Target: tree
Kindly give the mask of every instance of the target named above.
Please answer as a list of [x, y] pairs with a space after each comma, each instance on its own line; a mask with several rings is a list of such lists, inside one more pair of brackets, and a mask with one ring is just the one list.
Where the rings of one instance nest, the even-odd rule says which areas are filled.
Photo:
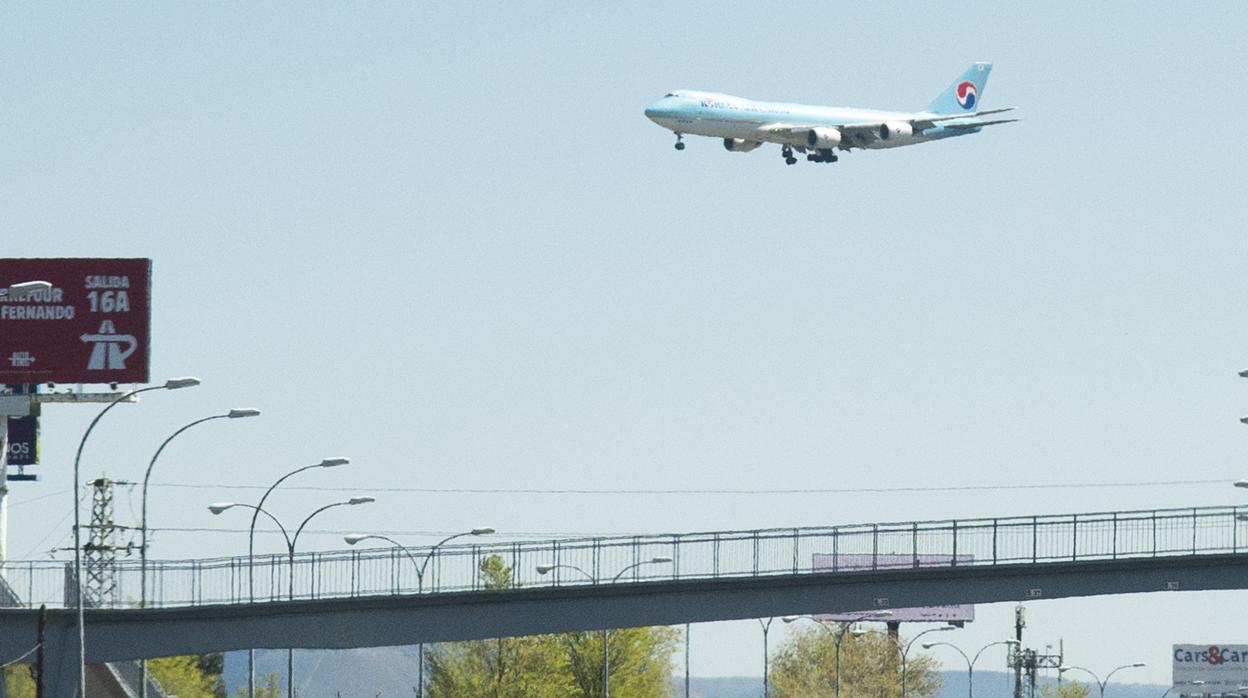
[[4, 667], [4, 679], [7, 698], [35, 698], [35, 683], [31, 675], [31, 665], [23, 664], [17, 664]]
[[[681, 635], [677, 629], [666, 627], [612, 629], [608, 635], [609, 667], [611, 687], [610, 694], [613, 698], [648, 698], [671, 695], [672, 656]], [[602, 652], [603, 633], [599, 631], [565, 633], [559, 636], [567, 655], [572, 678], [578, 690], [575, 695], [592, 698], [604, 695]]]
[[[429, 678], [428, 695], [432, 698], [466, 696], [502, 698], [561, 698], [574, 696], [564, 657], [553, 635], [515, 638], [498, 638], [493, 640], [439, 644], [427, 656]], [[512, 586], [512, 570], [499, 555], [491, 555], [479, 562], [479, 575], [486, 589], [505, 589]]]
[[[832, 634], [819, 628], [807, 627], [793, 633], [772, 657], [771, 683], [778, 698], [823, 698], [833, 694], [835, 683], [835, 644]], [[885, 633], [869, 632], [857, 638], [846, 632], [841, 644], [841, 696], [885, 696], [892, 698], [901, 695], [901, 677], [900, 654], [897, 641]], [[934, 696], [940, 687], [940, 679], [933, 658], [912, 653], [907, 659], [907, 696], [921, 698]]]
[[[586, 632], [438, 644], [428, 655], [428, 697], [435, 698], [470, 696], [488, 698], [591, 698], [602, 695], [602, 632]], [[611, 695], [615, 698], [656, 698], [670, 694], [671, 657], [679, 636], [678, 631], [668, 628], [630, 628], [610, 631]], [[499, 555], [483, 558], [479, 566], [480, 577], [486, 589], [506, 589], [513, 585], [512, 570]]]
[[1088, 698], [1091, 694], [1090, 688], [1076, 682], [1059, 684], [1048, 684], [1041, 687], [1040, 694], [1040, 698]]
[[218, 698], [223, 688], [220, 675], [209, 674], [201, 664], [201, 657], [192, 655], [159, 658], [148, 661], [149, 674], [157, 681], [166, 694], [175, 695], [179, 698]]

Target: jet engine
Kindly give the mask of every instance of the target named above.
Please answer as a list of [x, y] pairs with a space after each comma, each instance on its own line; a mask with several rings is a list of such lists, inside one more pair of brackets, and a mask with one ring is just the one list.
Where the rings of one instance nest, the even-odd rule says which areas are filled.
[[749, 152], [759, 147], [762, 142], [754, 141], [749, 141], [742, 139], [724, 138], [723, 143], [726, 150], [733, 152]]
[[807, 134], [806, 143], [810, 148], [827, 149], [834, 148], [840, 144], [842, 137], [840, 130], [835, 128], [816, 127], [811, 129]]
[[904, 122], [892, 122], [881, 125], [879, 132], [880, 137], [883, 141], [898, 137], [907, 137], [913, 135], [913, 129], [910, 123]]

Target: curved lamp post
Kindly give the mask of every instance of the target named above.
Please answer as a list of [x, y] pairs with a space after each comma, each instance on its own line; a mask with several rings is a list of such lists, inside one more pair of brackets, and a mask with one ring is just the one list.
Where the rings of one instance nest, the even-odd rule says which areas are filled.
[[[1202, 680], [1194, 680], [1187, 685], [1194, 687], [1198, 687], [1204, 685], [1206, 682]], [[1164, 694], [1162, 694], [1161, 698], [1165, 698], [1173, 692], [1173, 687], [1169, 687]], [[1242, 691], [1248, 688], [1248, 687], [1239, 687], [1239, 690]]]
[[[248, 550], [248, 586], [250, 603], [255, 603], [254, 588], [254, 535], [257, 518], [269, 494], [287, 479], [297, 474], [311, 469], [336, 467], [348, 464], [350, 459], [343, 457], [325, 458], [319, 463], [304, 466], [289, 472], [281, 477], [267, 489], [256, 506], [249, 527]], [[247, 694], [248, 698], [254, 698], [255, 674], [255, 664], [254, 649], [248, 649], [248, 671]], [[214, 515], [221, 512], [213, 510]], [[278, 523], [280, 529], [282, 524]]]
[[[1248, 378], [1248, 369], [1238, 371], [1238, 375], [1243, 378]], [[1248, 416], [1240, 418], [1241, 423], [1248, 424]], [[1244, 485], [1240, 485], [1237, 482], [1237, 486], [1248, 486], [1248, 482]]]
[[890, 609], [863, 613], [849, 622], [838, 622], [835, 629], [816, 617], [811, 615], [793, 616], [786, 616], [782, 618], [783, 622], [790, 623], [802, 620], [807, 620], [814, 623], [833, 637], [835, 650], [834, 678], [834, 697], [839, 698], [841, 681], [840, 662], [840, 656], [841, 644], [847, 632], [854, 637], [861, 637], [866, 632], [859, 630], [848, 630], [853, 623], [890, 617], [893, 613]]
[[[418, 593], [423, 593], [423, 580], [426, 569], [429, 562], [439, 548], [452, 540], [462, 537], [488, 535], [495, 533], [495, 528], [484, 527], [454, 534], [443, 539], [429, 549], [421, 562], [417, 562], [416, 558], [408, 547], [386, 536], [378, 534], [351, 534], [344, 536], [344, 541], [348, 544], [353, 546], [362, 541], [373, 539], [385, 541], [401, 551], [413, 563], [418, 579]], [[423, 698], [425, 654], [423, 641], [418, 644], [418, 688], [416, 694], [417, 698]]]
[[[254, 408], [235, 408], [224, 414], [210, 416], [188, 423], [174, 432], [159, 446], [146, 469], [142, 485], [141, 503], [140, 548], [141, 577], [140, 608], [146, 608], [147, 584], [148, 519], [147, 515], [148, 487], [151, 474], [157, 460], [165, 448], [176, 437], [193, 427], [206, 422], [221, 419], [233, 419], [257, 416], [261, 413]], [[141, 663], [140, 698], [147, 698], [147, 660], [143, 659]]]
[[[298, 537], [311, 520], [324, 511], [341, 506], [350, 506], [375, 502], [375, 497], [364, 496], [325, 505], [315, 510], [300, 523], [293, 536], [288, 533], [288, 529], [272, 514], [260, 506], [237, 503], [216, 503], [209, 505], [209, 509], [215, 516], [231, 508], [239, 507], [253, 510], [253, 523], [262, 512], [278, 526], [287, 544], [289, 569], [288, 600], [294, 601], [294, 577], [295, 573], [294, 558]], [[295, 698], [293, 667], [293, 648], [288, 648], [288, 659], [287, 694], [288, 698]], [[254, 522], [250, 533], [254, 534]], [[254, 664], [251, 665], [250, 670], [254, 670]], [[310, 467], [323, 467], [318, 465]]]
[[899, 651], [901, 658], [901, 694], [902, 698], [906, 697], [908, 693], [907, 680], [907, 659], [909, 651], [918, 639], [927, 634], [935, 632], [942, 632], [956, 630], [957, 628], [953, 626], [942, 626], [923, 631], [914, 636], [903, 648], [898, 640], [894, 647]]
[[951, 648], [958, 652], [967, 662], [968, 668], [968, 698], [973, 698], [973, 669], [974, 665], [983, 652], [992, 647], [1002, 645], [1016, 645], [1019, 641], [1012, 639], [994, 642], [980, 648], [976, 653], [973, 658], [967, 656], [967, 654], [955, 645], [945, 642], [931, 642], [922, 644], [923, 649], [929, 650], [938, 646], [946, 646]]
[[163, 385], [153, 386], [133, 390], [123, 394], [105, 406], [90, 423], [84, 433], [77, 450], [74, 461], [72, 494], [74, 499], [73, 505], [74, 515], [74, 561], [76, 600], [76, 612], [78, 655], [78, 689], [81, 696], [86, 696], [84, 605], [82, 574], [81, 525], [79, 503], [80, 461], [87, 439], [102, 417], [118, 404], [142, 393], [157, 390], [173, 390], [200, 385], [199, 379], [190, 377], [168, 379]]
[[[603, 692], [604, 698], [609, 698], [609, 638], [610, 630], [604, 627], [602, 632], [603, 648]], [[615, 583], [626, 573], [645, 565], [656, 564], [664, 564], [674, 562], [672, 557], [654, 557], [627, 566], [622, 569], [612, 578], [611, 583]], [[559, 564], [561, 565], [538, 565], [535, 570], [540, 574], [544, 575], [555, 569], [571, 569], [583, 574], [592, 584], [597, 584], [597, 580], [586, 571], [576, 566]]]
[[1104, 681], [1101, 681], [1097, 675], [1088, 668], [1077, 666], [1062, 666], [1058, 667], [1059, 675], [1069, 671], [1075, 670], [1084, 672], [1091, 676], [1097, 684], [1099, 688], [1099, 695], [1103, 698], [1105, 693], [1106, 686], [1114, 674], [1121, 670], [1131, 668], [1140, 668], [1146, 665], [1141, 662], [1137, 662], [1131, 664], [1121, 665], [1109, 672]]

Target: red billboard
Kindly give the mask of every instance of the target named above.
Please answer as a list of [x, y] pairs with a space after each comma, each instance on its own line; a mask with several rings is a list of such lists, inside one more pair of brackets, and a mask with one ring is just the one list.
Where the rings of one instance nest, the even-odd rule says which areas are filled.
[[[150, 299], [150, 259], [31, 258], [27, 259], [0, 259], [0, 384], [62, 383], [146, 383], [149, 379]], [[13, 292], [11, 286], [36, 281], [50, 282], [51, 289]]]

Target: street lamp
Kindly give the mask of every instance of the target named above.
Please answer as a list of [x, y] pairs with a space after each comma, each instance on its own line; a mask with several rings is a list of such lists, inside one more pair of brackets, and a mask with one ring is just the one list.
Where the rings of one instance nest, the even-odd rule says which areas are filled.
[[27, 295], [41, 291], [47, 292], [53, 288], [53, 283], [46, 281], [37, 280], [33, 281], [10, 284], [5, 290], [7, 297], [12, 300], [24, 300]]
[[757, 619], [762, 629], [763, 639], [764, 675], [763, 674], [764, 688], [763, 698], [769, 698], [770, 693], [769, 678], [769, 629], [775, 617], [768, 617], [765, 622], [761, 618]]
[[[603, 649], [603, 692], [604, 698], [609, 698], [609, 628], [604, 627], [602, 631]], [[654, 564], [664, 564], [673, 562], [673, 558], [660, 556], [628, 565], [622, 569], [612, 578], [611, 583], [615, 583], [626, 573], [645, 565]], [[573, 565], [556, 564], [554, 565], [538, 565], [535, 570], [540, 574], [544, 575], [555, 569], [572, 569], [583, 575], [592, 583], [596, 584], [597, 580], [586, 571]]]
[[[315, 510], [300, 523], [293, 536], [288, 534], [287, 528], [272, 514], [260, 506], [237, 503], [212, 503], [208, 508], [215, 516], [234, 507], [253, 509], [253, 522], [262, 512], [278, 526], [287, 544], [289, 569], [288, 600], [294, 601], [295, 551], [298, 537], [310, 521], [321, 513], [334, 507], [359, 505], [375, 502], [375, 497], [363, 496], [324, 505]], [[288, 698], [295, 698], [293, 669], [293, 648], [288, 648], [288, 665], [287, 694]], [[254, 535], [254, 523], [250, 534]], [[318, 465], [308, 467], [322, 467]]]
[[1089, 669], [1078, 666], [1058, 666], [1059, 675], [1069, 671], [1075, 670], [1082, 671], [1093, 677], [1099, 688], [1099, 695], [1103, 698], [1105, 693], [1105, 687], [1114, 674], [1123, 669], [1134, 668], [1140, 668], [1146, 665], [1141, 662], [1123, 665], [1112, 670], [1102, 682], [1097, 675]]
[[977, 651], [973, 658], [968, 657], [959, 647], [950, 643], [942, 642], [928, 642], [921, 645], [923, 649], [929, 650], [937, 646], [946, 646], [951, 648], [958, 652], [967, 662], [968, 666], [968, 698], [973, 698], [973, 668], [975, 663], [982, 654], [985, 651], [991, 647], [1001, 645], [1016, 645], [1019, 641], [1012, 639], [1007, 640], [994, 642], [984, 646]]
[[[783, 622], [790, 623], [800, 620], [808, 620], [815, 623], [822, 629], [833, 636], [835, 650], [834, 671], [835, 675], [834, 684], [834, 694], [836, 698], [840, 696], [841, 675], [840, 666], [840, 654], [841, 644], [848, 629], [853, 623], [890, 617], [893, 613], [890, 609], [863, 613], [849, 622], [838, 622], [836, 631], [816, 617], [808, 615], [798, 616], [786, 616], [782, 618]], [[853, 637], [861, 637], [866, 631], [856, 630], [849, 630], [849, 634]]]
[[[248, 569], [249, 603], [255, 603], [254, 578], [254, 535], [257, 518], [269, 494], [287, 479], [297, 474], [311, 469], [336, 467], [348, 464], [350, 459], [343, 457], [325, 458], [321, 462], [298, 468], [282, 476], [267, 489], [256, 506], [249, 527], [248, 550]], [[254, 649], [248, 649], [248, 675], [247, 694], [248, 698], [254, 698], [255, 674], [255, 664]], [[214, 515], [221, 512], [213, 510]]]
[[[1187, 685], [1191, 687], [1196, 687], [1205, 685], [1206, 681], [1197, 679], [1190, 682], [1189, 681]], [[1173, 692], [1173, 687], [1169, 687], [1166, 691], [1161, 698], [1164, 698]], [[1238, 687], [1241, 691], [1248, 687]]]
[[[217, 419], [234, 419], [258, 416], [261, 412], [252, 408], [235, 408], [224, 414], [209, 416], [189, 423], [175, 431], [158, 448], [149, 463], [143, 479], [141, 501], [140, 551], [141, 567], [140, 609], [146, 607], [147, 586], [146, 581], [147, 571], [148, 531], [147, 504], [149, 479], [157, 460], [165, 448], [173, 439], [194, 426]], [[140, 698], [147, 698], [147, 659], [142, 659], [141, 666]]]
[[79, 695], [86, 697], [84, 606], [84, 592], [82, 578], [82, 561], [81, 526], [79, 505], [80, 461], [87, 440], [100, 419], [116, 405], [141, 393], [157, 390], [173, 390], [200, 385], [199, 379], [190, 377], [168, 379], [163, 385], [135, 389], [121, 395], [105, 406], [90, 423], [84, 433], [77, 450], [74, 461], [72, 496], [73, 494], [74, 530], [76, 612], [78, 655], [78, 671]]
[[[1248, 369], [1245, 369], [1238, 372], [1238, 375], [1243, 378], [1248, 378]], [[1248, 416], [1240, 418], [1241, 423], [1248, 424]], [[1248, 485], [1240, 485], [1237, 482], [1237, 486], [1248, 486]]]
[[901, 655], [901, 692], [902, 698], [905, 698], [908, 692], [907, 683], [907, 661], [908, 653], [915, 642], [924, 635], [935, 632], [940, 632], [956, 630], [956, 627], [947, 625], [922, 631], [915, 636], [905, 645], [904, 650], [900, 645], [900, 639], [895, 646]]
[[[362, 541], [370, 539], [382, 540], [388, 542], [394, 547], [402, 551], [413, 564], [418, 578], [418, 593], [423, 593], [423, 579], [428, 563], [438, 549], [450, 541], [460, 537], [488, 535], [495, 533], [495, 528], [483, 527], [451, 535], [445, 538], [430, 548], [425, 555], [422, 562], [418, 562], [408, 547], [386, 536], [378, 534], [349, 534], [343, 537], [346, 543], [353, 546]], [[424, 643], [422, 639], [418, 644], [418, 683], [417, 698], [422, 698], [424, 683], [423, 677], [425, 661]]]

